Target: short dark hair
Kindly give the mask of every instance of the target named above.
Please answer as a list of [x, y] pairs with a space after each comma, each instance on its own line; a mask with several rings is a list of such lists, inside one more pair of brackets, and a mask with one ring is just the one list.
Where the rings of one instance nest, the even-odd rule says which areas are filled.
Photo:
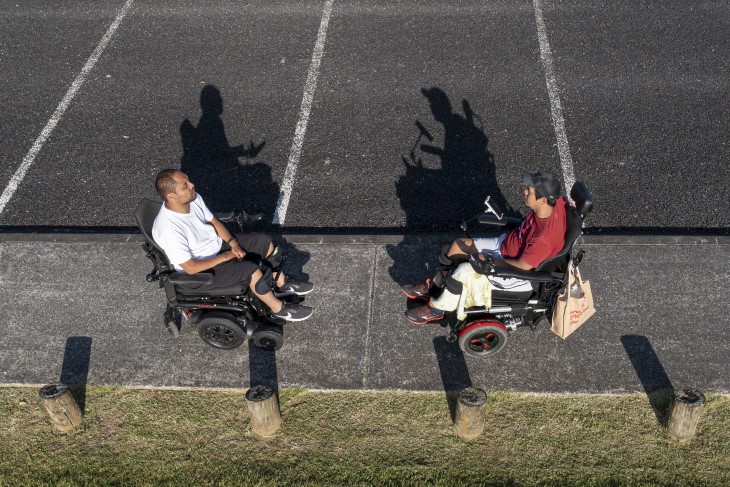
[[176, 181], [174, 179], [174, 175], [179, 171], [175, 169], [164, 169], [159, 172], [155, 180], [155, 187], [157, 192], [162, 199], [166, 201], [167, 194], [175, 192]]
[[556, 199], [541, 195], [537, 189], [535, 189], [535, 198], [538, 199], [545, 197], [548, 205], [552, 207], [555, 207], [557, 203]]

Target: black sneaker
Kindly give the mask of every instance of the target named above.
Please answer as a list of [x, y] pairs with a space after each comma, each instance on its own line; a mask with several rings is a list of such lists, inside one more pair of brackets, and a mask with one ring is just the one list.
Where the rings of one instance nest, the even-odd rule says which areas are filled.
[[410, 310], [405, 313], [406, 318], [413, 324], [425, 324], [429, 322], [442, 320], [444, 317], [444, 311], [433, 307], [431, 303], [429, 303], [414, 309]]
[[274, 296], [280, 297], [294, 295], [302, 296], [310, 293], [313, 289], [313, 284], [308, 282], [299, 281], [290, 277], [289, 277], [281, 288], [274, 288]]
[[272, 316], [278, 318], [291, 322], [296, 321], [303, 321], [312, 316], [313, 309], [309, 307], [297, 304], [289, 303], [285, 303], [281, 310], [276, 313], [272, 312]]
[[430, 299], [430, 295], [429, 292], [432, 285], [430, 278], [425, 281], [414, 285], [408, 285], [402, 286], [402, 291], [409, 299], [418, 300], [422, 300], [426, 301]]

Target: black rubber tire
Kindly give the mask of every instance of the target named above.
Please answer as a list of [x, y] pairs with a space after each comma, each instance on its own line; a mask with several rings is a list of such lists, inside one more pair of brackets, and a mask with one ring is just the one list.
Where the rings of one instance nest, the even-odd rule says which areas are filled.
[[167, 330], [173, 338], [178, 338], [180, 333], [181, 323], [177, 322], [180, 317], [179, 313], [174, 309], [168, 305], [168, 306], [163, 316], [163, 321], [165, 326]]
[[262, 325], [253, 333], [252, 338], [255, 346], [267, 351], [278, 351], [282, 347], [284, 342], [283, 329], [281, 326], [273, 325]]
[[459, 347], [465, 354], [475, 357], [485, 357], [493, 355], [497, 353], [503, 348], [507, 341], [507, 331], [496, 325], [485, 325], [487, 324], [473, 328], [459, 338]]
[[204, 315], [198, 324], [198, 333], [202, 340], [207, 344], [218, 349], [229, 350], [234, 349], [242, 345], [246, 340], [246, 332], [234, 319], [230, 314], [222, 312], [209, 312]]

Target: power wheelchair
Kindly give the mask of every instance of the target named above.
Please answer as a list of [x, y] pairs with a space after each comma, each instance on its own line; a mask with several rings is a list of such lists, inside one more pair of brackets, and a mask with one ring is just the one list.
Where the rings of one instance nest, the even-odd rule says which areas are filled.
[[[164, 314], [164, 322], [167, 329], [174, 337], [178, 336], [181, 328], [185, 323], [197, 327], [198, 333], [203, 341], [214, 348], [228, 350], [237, 348], [250, 338], [258, 348], [272, 351], [279, 350], [284, 343], [283, 328], [285, 321], [272, 315], [268, 307], [249, 290], [239, 285], [209, 290], [205, 287], [213, 282], [213, 274], [206, 272], [190, 275], [177, 271], [170, 263], [165, 253], [152, 237], [153, 224], [162, 204], [144, 197], [140, 202], [134, 212], [138, 227], [145, 240], [142, 246], [146, 255], [155, 266], [146, 277], [147, 282], [157, 282], [165, 291], [168, 304]], [[270, 257], [257, 262], [269, 286], [273, 287], [285, 258], [278, 246]], [[243, 212], [216, 213], [216, 218], [227, 224], [236, 223], [242, 232], [244, 225], [261, 219], [261, 215], [248, 216]], [[304, 298], [295, 295], [280, 297], [283, 301], [299, 303]]]
[[[582, 232], [583, 223], [593, 206], [592, 197], [585, 183], [579, 181], [573, 185], [570, 194], [575, 206], [566, 206], [566, 229], [564, 246], [558, 254], [544, 261], [533, 271], [526, 271], [510, 267], [494, 266], [492, 262], [470, 261], [478, 272], [498, 277], [523, 279], [530, 281], [533, 291], [511, 292], [492, 289], [492, 302], [490, 308], [478, 307], [467, 309], [465, 319], [457, 320], [454, 313], [448, 313], [440, 324], [449, 330], [447, 340], [451, 342], [457, 341], [460, 348], [467, 356], [480, 357], [490, 356], [500, 351], [507, 342], [508, 334], [520, 327], [528, 326], [533, 330], [541, 323], [551, 320], [553, 308], [557, 297], [568, 284], [568, 268], [571, 261], [576, 268], [584, 256], [585, 250], [575, 251], [575, 244]], [[481, 224], [496, 226], [508, 230], [521, 224], [520, 219], [505, 216], [486, 199], [486, 211], [474, 218]], [[467, 224], [463, 223], [462, 230], [468, 233]]]

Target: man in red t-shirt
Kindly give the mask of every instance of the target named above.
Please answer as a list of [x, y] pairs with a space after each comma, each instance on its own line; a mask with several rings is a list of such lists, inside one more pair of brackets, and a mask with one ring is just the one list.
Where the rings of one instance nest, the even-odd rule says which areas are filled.
[[[566, 200], [561, 196], [560, 184], [556, 177], [548, 172], [525, 173], [521, 175], [525, 203], [531, 210], [518, 228], [497, 238], [462, 238], [455, 240], [439, 258], [440, 263], [448, 269], [468, 259], [471, 254], [483, 260], [487, 253], [491, 254], [496, 265], [505, 265], [524, 270], [534, 270], [545, 260], [557, 254], [563, 247], [566, 228]], [[446, 286], [447, 290], [458, 295], [461, 291], [460, 282], [447, 278], [447, 272], [441, 270], [434, 278], [414, 285], [403, 286], [402, 290], [410, 299], [430, 299], [430, 288]], [[443, 311], [433, 307], [430, 303], [407, 312], [405, 317], [416, 325], [442, 319], [444, 315]], [[532, 290], [530, 282], [522, 279], [488, 276], [494, 289], [515, 292]]]

